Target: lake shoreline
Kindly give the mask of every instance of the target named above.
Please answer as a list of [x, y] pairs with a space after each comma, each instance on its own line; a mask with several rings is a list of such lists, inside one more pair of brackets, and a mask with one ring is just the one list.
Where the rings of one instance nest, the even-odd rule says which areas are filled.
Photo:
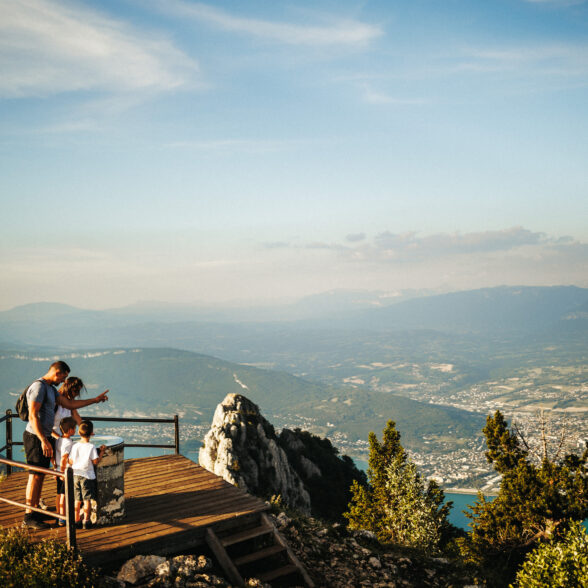
[[458, 494], [471, 495], [476, 497], [480, 491], [484, 496], [490, 496], [494, 497], [499, 494], [496, 492], [486, 492], [479, 490], [475, 488], [456, 488], [452, 487], [450, 488], [443, 488], [444, 493]]

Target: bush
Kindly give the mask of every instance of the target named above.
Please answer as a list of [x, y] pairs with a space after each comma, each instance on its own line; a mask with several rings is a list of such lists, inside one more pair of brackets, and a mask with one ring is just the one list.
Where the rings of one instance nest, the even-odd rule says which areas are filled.
[[517, 574], [515, 586], [522, 588], [588, 588], [588, 535], [580, 523], [574, 521], [565, 535], [560, 541], [553, 540], [541, 545], [531, 552]]
[[45, 540], [34, 544], [26, 530], [13, 528], [13, 529], [0, 529], [0, 585], [6, 588], [60, 588], [91, 588], [96, 585], [97, 575], [95, 571], [84, 564], [80, 556], [73, 550], [69, 549], [63, 544], [54, 540]]
[[453, 534], [453, 530], [447, 518], [452, 504], [444, 504], [444, 492], [432, 481], [425, 483], [400, 443], [400, 436], [393, 421], [388, 421], [383, 433], [383, 439], [381, 444], [373, 431], [369, 436], [370, 449], [368, 475], [369, 483], [365, 487], [354, 481], [351, 489], [352, 498], [344, 515], [348, 520], [350, 529], [363, 529], [373, 532], [380, 542], [419, 548], [426, 552], [437, 552]]

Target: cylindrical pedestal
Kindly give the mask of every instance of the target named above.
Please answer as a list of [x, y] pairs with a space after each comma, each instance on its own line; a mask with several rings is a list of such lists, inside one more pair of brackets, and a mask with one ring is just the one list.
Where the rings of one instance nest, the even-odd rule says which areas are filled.
[[104, 444], [107, 448], [104, 455], [96, 468], [97, 486], [97, 503], [95, 512], [91, 518], [99, 525], [113, 524], [121, 521], [125, 514], [124, 481], [124, 442], [122, 438], [115, 436], [93, 436], [90, 441], [98, 448]]

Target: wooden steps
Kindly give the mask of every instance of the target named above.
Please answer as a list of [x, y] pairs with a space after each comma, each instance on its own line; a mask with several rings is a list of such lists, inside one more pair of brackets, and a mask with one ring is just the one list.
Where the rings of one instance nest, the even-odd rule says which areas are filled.
[[269, 526], [262, 522], [263, 523], [251, 529], [229, 535], [228, 537], [224, 537], [221, 542], [224, 548], [229, 547], [232, 545], [260, 537], [271, 533], [273, 526]]
[[258, 577], [261, 581], [266, 582], [270, 582], [275, 580], [279, 578], [282, 578], [296, 574], [300, 571], [294, 564], [289, 564], [276, 569], [275, 569], [259, 574]]
[[314, 584], [306, 571], [277, 530], [272, 522], [265, 513], [260, 513], [258, 519], [251, 524], [248, 528], [230, 529], [217, 533], [211, 528], [207, 529], [206, 541], [224, 572], [231, 582], [237, 586], [243, 586], [246, 578], [255, 577], [265, 582], [272, 582], [272, 586], [298, 586], [302, 585], [312, 588]]
[[271, 556], [277, 555], [284, 552], [286, 550], [280, 545], [274, 545], [235, 559], [234, 562], [237, 567], [246, 565]]

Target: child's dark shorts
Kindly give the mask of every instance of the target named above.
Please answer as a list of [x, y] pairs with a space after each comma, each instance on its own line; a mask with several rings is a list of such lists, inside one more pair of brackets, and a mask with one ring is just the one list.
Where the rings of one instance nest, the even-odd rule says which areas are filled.
[[61, 478], [57, 477], [59, 478], [56, 478], [57, 485], [57, 489], [56, 494], [60, 495], [61, 494], [65, 494], [65, 480]]
[[89, 479], [82, 476], [74, 475], [74, 488], [75, 500], [81, 502], [92, 500], [96, 500], [97, 494], [97, 484], [96, 479]]

